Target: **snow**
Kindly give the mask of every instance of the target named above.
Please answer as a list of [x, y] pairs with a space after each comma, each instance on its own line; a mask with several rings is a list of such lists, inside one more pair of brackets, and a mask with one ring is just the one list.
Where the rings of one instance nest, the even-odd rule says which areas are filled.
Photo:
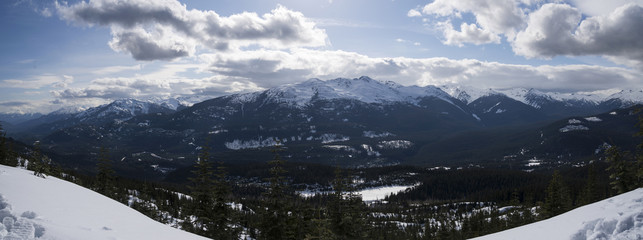
[[539, 160], [535, 158], [534, 159], [530, 159], [527, 164], [524, 165], [528, 167], [540, 166], [542, 164], [542, 160]]
[[641, 239], [643, 236], [643, 187], [635, 190], [598, 202], [578, 208], [558, 216], [531, 224], [492, 234], [474, 239], [482, 240], [489, 239], [499, 240], [508, 239], [519, 239], [523, 240], [536, 239], [568, 239], [572, 240], [589, 239]]
[[614, 99], [620, 99], [626, 103], [643, 103], [643, 89], [639, 89], [637, 90], [622, 90], [608, 96], [605, 100]]
[[559, 131], [565, 133], [563, 132], [578, 131], [584, 131], [589, 130], [589, 128], [583, 125], [568, 125], [564, 127], [559, 129]]
[[538, 105], [533, 103], [528, 100], [528, 95], [533, 94], [540, 94], [538, 95], [544, 94], [533, 89], [517, 88], [512, 88], [510, 89], [496, 90], [499, 92], [510, 98], [523, 103], [531, 106], [535, 108], [539, 108], [542, 107]]
[[255, 100], [260, 94], [265, 93], [270, 101], [278, 103], [284, 103], [293, 106], [302, 107], [317, 99], [352, 99], [367, 103], [381, 103], [402, 102], [417, 103], [419, 98], [429, 96], [436, 97], [451, 104], [450, 95], [433, 86], [427, 86], [423, 87], [415, 86], [405, 86], [392, 82], [385, 82], [374, 80], [368, 77], [365, 76], [353, 79], [341, 78], [323, 81], [319, 79], [310, 79], [300, 83], [290, 84], [269, 89], [263, 92], [259, 92], [243, 94], [233, 95], [231, 101], [235, 103], [243, 103]]
[[224, 144], [228, 149], [235, 150], [245, 149], [258, 148], [275, 146], [277, 143], [273, 137], [269, 137], [264, 139], [263, 138], [247, 140], [247, 141], [242, 140], [238, 139], [235, 139], [231, 142], [225, 142]]
[[591, 122], [599, 122], [603, 120], [597, 117], [588, 117], [584, 119]]
[[448, 85], [440, 86], [440, 90], [441, 89], [453, 97], [460, 100], [466, 104], [468, 104], [476, 100], [481, 97], [490, 95], [499, 94], [499, 93], [491, 89], [481, 89], [473, 87], [467, 86]]
[[345, 151], [350, 152], [358, 153], [358, 151], [354, 148], [350, 146], [344, 145], [323, 145], [322, 147], [331, 149], [340, 151], [341, 150]]
[[170, 227], [155, 221], [140, 213], [120, 203], [72, 183], [52, 177], [42, 178], [34, 176], [31, 171], [0, 165], [0, 193], [7, 207], [0, 200], [0, 208], [7, 210], [25, 226], [26, 235], [31, 235], [29, 224], [34, 227], [34, 235], [43, 234], [39, 239], [63, 239], [67, 240], [106, 239], [207, 239], [202, 237]]
[[389, 132], [384, 132], [378, 133], [375, 131], [363, 131], [363, 135], [364, 137], [373, 138], [378, 138], [391, 136], [395, 136], [395, 135]]
[[361, 145], [361, 146], [366, 152], [368, 156], [374, 156], [378, 157], [381, 156], [381, 153], [378, 152], [373, 150], [373, 149], [370, 145], [364, 144]]
[[578, 124], [583, 123], [579, 120], [575, 119], [569, 119], [568, 122], [570, 124]]
[[[382, 200], [387, 196], [391, 195], [391, 194], [400, 192], [419, 185], [418, 183], [414, 185], [401, 185], [383, 186], [364, 189], [356, 192], [358, 194], [362, 196], [362, 201], [367, 202], [371, 202], [375, 201]], [[317, 194], [322, 193], [331, 193], [328, 191], [322, 191], [324, 192], [316, 191], [306, 190], [304, 191], [299, 191], [297, 192], [300, 196], [305, 197], [311, 197]]]
[[384, 186], [373, 188], [369, 188], [356, 192], [362, 196], [362, 201], [368, 202], [369, 201], [373, 201], [382, 200], [387, 196], [391, 195], [391, 194], [400, 192], [418, 185], [395, 185], [391, 186]]
[[477, 121], [481, 121], [481, 120], [477, 115], [473, 113], [472, 115]]
[[381, 149], [405, 149], [410, 147], [414, 144], [410, 141], [406, 140], [391, 140], [389, 141], [380, 141], [376, 146]]
[[339, 134], [330, 133], [326, 133], [322, 135], [318, 138], [318, 139], [322, 141], [322, 144], [326, 144], [329, 143], [347, 141], [351, 139], [347, 136], [346, 136]]

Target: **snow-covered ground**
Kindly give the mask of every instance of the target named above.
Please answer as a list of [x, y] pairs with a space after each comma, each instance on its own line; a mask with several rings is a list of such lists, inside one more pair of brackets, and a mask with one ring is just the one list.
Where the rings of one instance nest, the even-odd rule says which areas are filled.
[[394, 193], [397, 193], [413, 187], [418, 185], [401, 186], [399, 185], [396, 185], [392, 186], [385, 186], [374, 188], [372, 188], [361, 190], [357, 193], [362, 196], [362, 201], [368, 202], [369, 201], [383, 200], [385, 197]]
[[[375, 201], [382, 200], [387, 196], [396, 193], [407, 190], [408, 189], [417, 186], [418, 184], [414, 185], [403, 185], [383, 186], [364, 189], [356, 192], [358, 194], [362, 196], [362, 201], [367, 202], [371, 202]], [[312, 191], [307, 190], [303, 191], [296, 192], [304, 197], [311, 197], [317, 194], [322, 192], [316, 191]], [[331, 193], [329, 192], [323, 192], [324, 193]]]
[[623, 194], [592, 204], [581, 207], [552, 218], [501, 232], [480, 237], [474, 239], [483, 240], [489, 239], [497, 240], [501, 240], [505, 239], [509, 240], [518, 239], [524, 240], [533, 239], [568, 239], [572, 240], [589, 239], [593, 240], [604, 239], [632, 239], [634, 240], [643, 239], [643, 187], [624, 194]]
[[0, 165], [0, 216], [1, 220], [7, 219], [7, 223], [0, 224], [0, 239], [9, 235], [22, 237], [13, 239], [27, 239], [35, 237], [42, 239], [62, 240], [111, 239], [207, 239], [196, 235], [161, 224], [130, 208], [120, 203], [72, 183], [49, 176], [45, 179], [34, 176], [31, 171]]

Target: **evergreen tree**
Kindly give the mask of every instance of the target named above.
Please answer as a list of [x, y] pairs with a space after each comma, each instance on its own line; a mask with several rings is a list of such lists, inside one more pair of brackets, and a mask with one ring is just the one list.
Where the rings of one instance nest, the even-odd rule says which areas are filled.
[[203, 146], [195, 168], [192, 172], [195, 177], [189, 178], [192, 184], [190, 187], [192, 199], [191, 213], [194, 217], [194, 220], [188, 215], [184, 221], [191, 224], [195, 233], [209, 237], [209, 231], [214, 226], [212, 209], [214, 204], [214, 199], [212, 190], [213, 182], [212, 176], [213, 172], [210, 160], [209, 146]]
[[274, 158], [268, 162], [270, 166], [271, 164], [269, 181], [270, 185], [268, 190], [264, 195], [264, 205], [260, 210], [260, 239], [294, 239], [293, 232], [288, 223], [288, 219], [289, 217], [288, 212], [289, 195], [286, 190], [286, 184], [284, 175], [286, 171], [283, 167], [284, 163], [279, 154], [281, 150], [279, 141], [272, 151], [274, 154]]
[[3, 129], [1, 123], [0, 126], [0, 164], [7, 165], [9, 165], [9, 157], [6, 139], [6, 133]]
[[596, 170], [595, 163], [591, 163], [588, 167], [588, 173], [586, 183], [583, 190], [582, 191], [581, 198], [580, 200], [581, 204], [589, 204], [594, 202], [600, 200], [599, 192], [598, 185], [597, 187], [598, 182]]
[[[638, 187], [643, 187], [643, 140], [638, 146], [636, 157], [637, 159], [637, 167], [636, 174], [638, 185]], [[643, 116], [641, 113], [642, 109], [638, 109], [637, 113], [640, 115], [638, 115], [639, 121], [637, 125], [639, 126], [639, 131], [636, 135], [640, 137], [643, 137]]]
[[215, 239], [238, 239], [239, 230], [233, 227], [232, 214], [232, 210], [227, 203], [227, 200], [230, 193], [230, 189], [226, 179], [227, 175], [227, 171], [222, 162], [219, 162], [215, 173], [215, 178], [213, 186], [213, 197], [214, 199], [212, 213], [212, 228], [207, 230], [212, 234], [208, 234]]
[[100, 147], [99, 154], [97, 161], [97, 174], [95, 180], [95, 186], [96, 191], [102, 194], [111, 198], [115, 197], [114, 185], [115, 177], [115, 173], [113, 169], [108, 150], [104, 147]]
[[6, 152], [6, 161], [5, 159], [6, 165], [14, 167], [18, 166], [19, 162], [18, 154], [13, 150], [13, 144], [10, 140], [7, 145]]
[[606, 150], [606, 161], [611, 165], [606, 169], [611, 172], [610, 177], [611, 181], [610, 184], [615, 191], [619, 194], [635, 189], [638, 185], [636, 178], [636, 172], [634, 172], [633, 165], [627, 161], [625, 154], [620, 151], [617, 147], [612, 146]]
[[355, 193], [352, 187], [352, 182], [342, 172], [340, 168], [336, 168], [335, 173], [336, 176], [333, 185], [334, 190], [329, 208], [330, 221], [331, 229], [337, 239], [360, 239], [365, 238], [366, 229], [365, 218], [363, 211], [363, 205], [361, 196]]
[[550, 217], [558, 215], [565, 212], [571, 208], [571, 200], [570, 195], [562, 180], [562, 178], [557, 169], [554, 173], [546, 191], [547, 194], [543, 208], [545, 212], [545, 217]]
[[49, 174], [49, 163], [48, 158], [42, 155], [41, 151], [40, 150], [40, 142], [36, 141], [34, 145], [34, 149], [33, 149], [31, 158], [29, 162], [28, 167], [29, 170], [33, 170], [35, 176], [44, 177]]

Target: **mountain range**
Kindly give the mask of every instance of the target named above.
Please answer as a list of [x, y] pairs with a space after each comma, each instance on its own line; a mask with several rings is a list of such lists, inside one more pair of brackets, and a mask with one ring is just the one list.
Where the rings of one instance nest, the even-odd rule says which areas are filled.
[[325, 81], [314, 79], [257, 92], [222, 96], [187, 106], [176, 101], [121, 99], [105, 105], [87, 109], [62, 110], [20, 122], [14, 122], [8, 129], [11, 135], [26, 142], [40, 140], [45, 150], [61, 156], [66, 164], [74, 167], [91, 166], [100, 146], [109, 146], [113, 157], [120, 160], [123, 169], [144, 169], [151, 175], [165, 173], [192, 164], [202, 146], [207, 144], [213, 149], [215, 157], [230, 162], [265, 161], [270, 159], [270, 151], [261, 150], [281, 143], [285, 148], [284, 156], [287, 160], [349, 166], [376, 166], [396, 164], [441, 165], [484, 163], [526, 165], [529, 160], [557, 161], [563, 158], [569, 162], [589, 160], [603, 144], [634, 146], [632, 135], [636, 130], [637, 115], [634, 111], [643, 101], [643, 89], [588, 93], [565, 93], [545, 92], [533, 89], [478, 89], [462, 86], [403, 86], [393, 82], [361, 77], [353, 79], [340, 78]]

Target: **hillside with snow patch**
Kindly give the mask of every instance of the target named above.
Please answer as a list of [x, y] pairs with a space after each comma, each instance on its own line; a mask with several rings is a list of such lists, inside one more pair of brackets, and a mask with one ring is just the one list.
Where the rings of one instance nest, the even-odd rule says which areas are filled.
[[510, 240], [519, 239], [523, 240], [536, 239], [567, 239], [574, 240], [589, 239], [593, 240], [604, 239], [643, 239], [643, 187], [602, 201], [580, 207], [566, 213], [545, 220], [508, 230], [480, 237], [474, 239], [481, 240]]
[[207, 239], [160, 223], [116, 201], [95, 192], [66, 181], [53, 177], [42, 178], [34, 176], [31, 171], [0, 165], [0, 217], [3, 221], [0, 225], [0, 239], [12, 236], [16, 239], [58, 239], [62, 240], [111, 239]]

